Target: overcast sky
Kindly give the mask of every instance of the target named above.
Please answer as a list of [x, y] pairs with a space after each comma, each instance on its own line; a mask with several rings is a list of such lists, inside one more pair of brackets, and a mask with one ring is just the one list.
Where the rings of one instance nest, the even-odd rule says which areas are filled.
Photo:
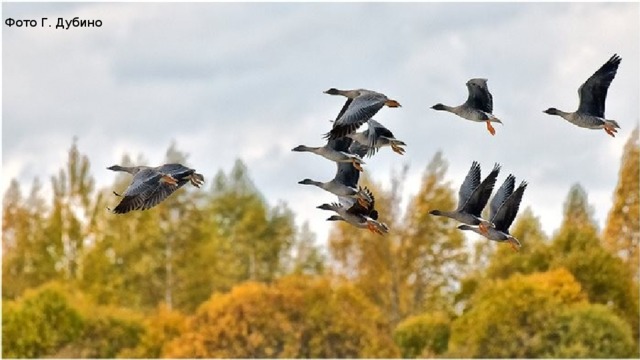
[[[386, 149], [367, 162], [366, 170], [373, 179], [388, 185], [391, 172], [410, 164], [407, 196], [416, 192], [426, 164], [441, 149], [449, 163], [448, 178], [454, 187], [459, 186], [474, 159], [481, 163], [484, 176], [496, 161], [504, 165], [498, 183], [509, 173], [529, 182], [522, 206], [531, 206], [549, 234], [559, 226], [564, 198], [573, 183], [580, 182], [588, 193], [597, 220], [603, 227], [616, 183], [623, 145], [639, 120], [639, 3], [249, 3], [160, 3], [3, 3], [2, 191], [6, 190], [11, 178], [20, 178], [28, 185], [36, 175], [48, 186], [48, 177], [63, 166], [74, 135], [81, 152], [88, 155], [99, 187], [111, 185], [115, 175], [105, 167], [118, 162], [124, 153], [143, 156], [154, 166], [162, 163], [166, 150], [174, 139], [179, 149], [190, 154], [189, 164], [210, 179], [220, 169], [229, 170], [238, 157], [247, 163], [252, 179], [272, 205], [284, 200], [295, 212], [298, 225], [307, 219], [323, 244], [332, 225], [324, 221], [329, 214], [314, 207], [336, 198], [317, 188], [295, 184], [305, 177], [327, 182], [335, 173], [335, 164], [309, 153], [294, 153], [289, 150], [300, 143], [316, 147], [345, 100], [321, 93], [328, 88], [365, 88], [382, 92], [403, 104], [399, 109], [384, 108], [375, 117], [408, 144], [404, 158]], [[608, 93], [606, 117], [617, 120], [622, 128], [615, 139], [603, 132], [578, 128], [559, 118], [541, 113], [548, 106], [574, 112], [578, 103], [577, 88], [616, 52], [623, 60]], [[473, 77], [486, 77], [494, 99], [494, 114], [504, 121], [493, 138], [482, 125], [428, 108], [438, 102], [457, 106], [467, 98], [465, 82]], [[55, 29], [56, 18], [101, 19], [102, 28]], [[47, 16], [52, 28], [4, 27], [4, 19], [39, 19]]]

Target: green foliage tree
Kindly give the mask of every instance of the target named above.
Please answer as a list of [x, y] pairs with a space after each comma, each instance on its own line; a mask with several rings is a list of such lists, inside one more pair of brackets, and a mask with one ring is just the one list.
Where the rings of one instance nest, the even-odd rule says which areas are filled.
[[310, 275], [320, 275], [324, 273], [325, 267], [325, 257], [320, 248], [315, 243], [315, 235], [310, 229], [308, 222], [305, 222], [299, 230], [296, 237], [292, 250], [293, 250], [289, 260], [290, 263], [289, 268], [290, 273], [299, 275], [303, 274]]
[[548, 358], [629, 358], [637, 356], [637, 349], [634, 351], [634, 342], [629, 324], [622, 320], [604, 305], [588, 305], [571, 307], [562, 311], [544, 331], [542, 338], [543, 357]]
[[161, 303], [154, 312], [145, 318], [144, 323], [145, 331], [137, 345], [133, 348], [125, 349], [119, 353], [119, 356], [129, 358], [159, 358], [162, 356], [164, 347], [172, 340], [187, 331], [187, 317], [178, 311], [170, 309], [166, 304]]
[[554, 256], [550, 264], [551, 268], [563, 267], [568, 269], [580, 283], [588, 297], [590, 302], [612, 306], [616, 314], [629, 321], [633, 329], [634, 337], [638, 336], [638, 318], [640, 314], [638, 308], [638, 289], [629, 270], [620, 258], [605, 250], [596, 229], [596, 225], [590, 215], [591, 210], [588, 201], [586, 192], [576, 184], [570, 191], [565, 206], [565, 216], [559, 230], [552, 240], [551, 249]]
[[85, 358], [114, 358], [122, 352], [126, 353], [132, 348], [136, 346], [144, 332], [144, 328], [140, 320], [136, 317], [128, 316], [129, 312], [125, 311], [112, 310], [107, 308], [85, 317], [85, 324], [81, 338], [80, 338], [56, 355], [60, 357]]
[[21, 297], [14, 301], [3, 302], [3, 344], [2, 349], [4, 357], [32, 357], [95, 358], [112, 358], [125, 349], [136, 345], [144, 330], [138, 315], [126, 310], [108, 307], [98, 306], [82, 293], [70, 285], [53, 282], [48, 282], [37, 288], [29, 290]]
[[330, 251], [337, 264], [338, 273], [348, 276], [379, 306], [389, 315], [391, 322], [395, 324], [408, 315], [417, 314], [428, 308], [448, 310], [459, 279], [463, 273], [468, 254], [465, 248], [464, 237], [456, 228], [457, 224], [451, 221], [429, 215], [429, 211], [435, 209], [450, 209], [456, 206], [454, 196], [449, 184], [445, 182], [446, 162], [438, 152], [431, 161], [424, 173], [421, 186], [414, 198], [410, 200], [404, 217], [400, 217], [398, 205], [401, 200], [401, 189], [404, 183], [407, 169], [392, 178], [390, 191], [383, 191], [377, 186], [368, 182], [366, 177], [360, 181], [372, 189], [376, 198], [376, 205], [383, 219], [391, 229], [389, 234], [379, 237], [345, 224], [339, 224], [332, 233], [329, 242]]
[[60, 268], [65, 279], [69, 281], [76, 281], [82, 277], [82, 260], [86, 244], [90, 241], [89, 227], [94, 220], [98, 210], [96, 204], [100, 204], [100, 196], [94, 196], [94, 180], [90, 174], [90, 164], [87, 156], [80, 154], [75, 139], [68, 153], [66, 168], [60, 170], [57, 176], [52, 176], [51, 181], [53, 193], [53, 204], [45, 225], [45, 232], [51, 244], [59, 244], [56, 254], [57, 259], [56, 266]]
[[283, 278], [269, 285], [255, 282], [247, 282], [235, 287], [227, 294], [214, 294], [211, 299], [203, 304], [189, 322], [188, 329], [179, 337], [168, 344], [163, 356], [176, 357], [241, 357], [245, 358], [268, 357], [313, 357], [317, 358], [368, 357], [395, 357], [398, 353], [389, 335], [388, 324], [378, 309], [367, 301], [363, 294], [350, 285], [332, 285], [328, 279], [303, 276]]
[[[165, 294], [164, 258], [164, 240], [160, 225], [161, 219], [156, 208], [151, 211], [133, 211], [124, 215], [113, 214], [102, 208], [102, 215], [98, 217], [93, 229], [95, 238], [91, 246], [86, 252], [84, 258], [84, 275], [81, 281], [82, 288], [100, 304], [111, 304], [139, 309], [151, 308], [164, 299]], [[119, 173], [111, 189], [102, 191], [105, 199], [109, 199], [107, 203], [103, 203], [104, 207], [113, 207], [118, 200], [111, 192], [113, 190], [121, 192], [127, 187], [131, 180], [130, 174]], [[126, 166], [133, 166], [133, 162], [126, 154], [120, 162]], [[139, 157], [134, 164], [145, 164], [145, 160]]]
[[294, 240], [295, 232], [292, 213], [285, 204], [279, 204], [274, 207], [270, 207], [252, 183], [245, 165], [239, 159], [229, 174], [219, 173], [214, 180], [212, 197], [208, 208], [209, 216], [220, 242], [219, 254], [220, 258], [218, 270], [221, 278], [217, 289], [227, 290], [233, 285], [246, 280], [271, 281], [278, 275], [285, 272], [285, 264], [281, 261], [290, 250]]
[[64, 295], [57, 288], [45, 286], [39, 289], [27, 291], [24, 297], [16, 301], [3, 301], [2, 312], [2, 357], [35, 358], [42, 357], [53, 353], [67, 344], [79, 338], [83, 330], [84, 322], [79, 312], [73, 308]]
[[424, 314], [412, 316], [404, 320], [394, 329], [393, 336], [395, 342], [401, 350], [403, 358], [431, 358], [442, 354], [446, 352], [450, 334], [450, 320], [448, 315], [443, 313], [424, 313]]
[[450, 186], [444, 179], [448, 165], [439, 151], [434, 156], [428, 165], [423, 175], [421, 186], [414, 198], [410, 200], [405, 216], [400, 251], [402, 262], [407, 261], [409, 265], [403, 276], [411, 291], [413, 307], [409, 313], [415, 314], [427, 309], [437, 309], [449, 311], [457, 285], [466, 271], [469, 255], [464, 236], [457, 228], [457, 223], [451, 219], [429, 215], [430, 210], [438, 209], [442, 210], [457, 208], [457, 198]]
[[512, 227], [511, 232], [513, 236], [520, 240], [523, 245], [518, 252], [514, 252], [510, 247], [498, 245], [496, 250], [491, 257], [489, 264], [486, 270], [486, 277], [497, 279], [504, 279], [516, 273], [526, 274], [545, 271], [549, 269], [549, 265], [553, 257], [549, 244], [549, 241], [541, 226], [539, 218], [535, 216], [530, 208], [526, 208], [518, 217]]
[[640, 187], [640, 157], [639, 130], [636, 126], [625, 146], [620, 167], [618, 182], [613, 197], [613, 205], [608, 216], [603, 236], [605, 247], [613, 253], [622, 258], [634, 276], [636, 282], [640, 281], [640, 259], [638, 251], [640, 240], [640, 215], [639, 211]]
[[468, 310], [452, 323], [448, 355], [454, 357], [531, 358], [540, 356], [544, 350], [542, 343], [543, 332], [553, 321], [560, 311], [574, 304], [584, 304], [586, 300], [579, 284], [566, 269], [557, 269], [549, 272], [525, 275], [515, 274], [505, 280], [489, 280], [483, 284], [473, 296]]
[[41, 185], [37, 177], [33, 183], [29, 196], [25, 200], [21, 193], [19, 184], [14, 178], [3, 199], [3, 243], [2, 280], [3, 298], [14, 299], [23, 293], [26, 289], [36, 287], [59, 276], [56, 266], [57, 259], [56, 254], [60, 253], [60, 244], [49, 242], [42, 224], [48, 210], [40, 193]]

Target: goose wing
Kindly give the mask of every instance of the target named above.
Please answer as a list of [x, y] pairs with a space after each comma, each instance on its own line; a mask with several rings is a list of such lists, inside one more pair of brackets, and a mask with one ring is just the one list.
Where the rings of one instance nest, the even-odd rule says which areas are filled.
[[497, 211], [495, 217], [492, 221], [494, 224], [496, 229], [506, 234], [510, 234], [508, 230], [517, 215], [524, 191], [526, 190], [527, 184], [524, 180], [518, 187], [503, 203]]
[[349, 147], [347, 152], [357, 155], [362, 158], [366, 155], [369, 150], [369, 147], [356, 141], [353, 141]]
[[480, 217], [482, 211], [488, 202], [495, 185], [497, 177], [500, 171], [500, 165], [496, 163], [490, 173], [473, 191], [470, 197], [464, 206], [464, 212]]
[[374, 119], [370, 119], [366, 122], [368, 123], [368, 128], [365, 132], [365, 136], [367, 136], [368, 144], [369, 150], [368, 148], [367, 156], [371, 157], [377, 152], [378, 148], [378, 140], [382, 137], [391, 138], [395, 138], [392, 132]]
[[494, 196], [490, 204], [490, 215], [491, 221], [495, 223], [497, 215], [499, 209], [502, 205], [513, 192], [515, 187], [515, 177], [511, 174], [509, 174]]
[[365, 186], [362, 190], [371, 200], [367, 207], [363, 206], [358, 202], [351, 199], [350, 205], [346, 211], [350, 213], [356, 215], [367, 216], [373, 219], [373, 220], [377, 220], [378, 214], [375, 208], [375, 198], [372, 192]]
[[173, 163], [171, 164], [165, 164], [156, 168], [157, 171], [163, 174], [167, 174], [172, 176], [177, 179], [194, 174], [195, 170], [182, 165], [182, 164]]
[[349, 148], [351, 145], [353, 141], [351, 138], [347, 137], [340, 137], [342, 138], [332, 139], [328, 140], [327, 144], [326, 146], [336, 151], [338, 151], [349, 152]]
[[165, 182], [159, 182], [159, 184], [146, 198], [143, 205], [139, 210], [144, 210], [149, 209], [157, 205], [164, 200], [174, 192], [182, 187], [190, 181], [188, 177], [183, 177], [177, 180], [177, 185], [169, 184]]
[[480, 185], [481, 171], [480, 166], [478, 162], [474, 161], [459, 190], [458, 195], [459, 197], [457, 211], [462, 211], [465, 205], [471, 197], [475, 189]]
[[342, 117], [343, 115], [349, 107], [353, 100], [354, 99], [348, 98], [347, 99], [344, 104], [339, 113], [335, 119], [333, 127], [334, 126], [335, 128], [336, 124], [336, 121]]
[[347, 107], [339, 118], [334, 123], [333, 129], [325, 135], [326, 138], [333, 139], [341, 137], [354, 132], [363, 124], [372, 117], [383, 107], [385, 102], [388, 99], [382, 94], [371, 91], [362, 91], [360, 95], [355, 98]]
[[609, 87], [616, 74], [621, 58], [615, 54], [604, 64], [584, 83], [578, 89], [580, 100], [578, 111], [584, 113], [599, 117], [604, 118], [605, 106], [605, 101]]
[[351, 187], [356, 188], [359, 180], [360, 172], [355, 168], [351, 162], [338, 162], [337, 165], [337, 171], [333, 181], [337, 182], [344, 185]]
[[493, 101], [492, 96], [488, 88], [486, 79], [471, 79], [466, 83], [468, 90], [468, 97], [465, 104], [471, 107], [488, 113], [492, 113], [493, 109]]
[[118, 205], [112, 210], [114, 213], [121, 214], [126, 213], [130, 211], [139, 209], [144, 206], [146, 199], [159, 187], [162, 174], [151, 168], [143, 169], [134, 175], [132, 182], [122, 195], [122, 199]]

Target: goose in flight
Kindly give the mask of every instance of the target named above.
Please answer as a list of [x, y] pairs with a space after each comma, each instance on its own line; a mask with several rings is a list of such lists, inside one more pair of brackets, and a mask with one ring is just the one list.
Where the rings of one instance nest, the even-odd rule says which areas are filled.
[[193, 169], [188, 168], [180, 164], [166, 164], [158, 167], [138, 166], [131, 167], [115, 165], [108, 167], [108, 170], [128, 172], [134, 176], [131, 183], [122, 195], [114, 192], [116, 196], [122, 197], [120, 203], [111, 211], [117, 214], [123, 214], [133, 210], [144, 210], [152, 208], [161, 202], [178, 189], [188, 182], [199, 188], [204, 182], [204, 177]]
[[[333, 179], [327, 182], [320, 182], [309, 179], [305, 179], [297, 183], [316, 186], [334, 194], [340, 197], [352, 197], [359, 201], [362, 206], [366, 206], [371, 201], [365, 191], [357, 185], [360, 177], [360, 171], [356, 168], [352, 162], [337, 162], [337, 169], [336, 174]], [[347, 151], [352, 154], [362, 157], [367, 151], [367, 147], [354, 142], [349, 138], [337, 139], [336, 149], [340, 151]]]
[[406, 145], [404, 142], [395, 138], [392, 132], [374, 119], [370, 119], [367, 121], [368, 125], [368, 129], [362, 132], [351, 133], [346, 136], [361, 144], [368, 146], [367, 156], [370, 157], [374, 155], [381, 147], [390, 146], [393, 151], [401, 155], [405, 154], [405, 149], [401, 147]]
[[472, 225], [478, 225], [480, 230], [485, 233], [492, 223], [481, 218], [481, 212], [488, 202], [494, 187], [498, 175], [500, 170], [500, 165], [496, 163], [493, 169], [487, 177], [481, 182], [481, 171], [479, 163], [474, 161], [466, 177], [459, 190], [459, 199], [457, 208], [453, 211], [447, 211], [433, 210], [429, 213], [432, 215], [449, 217], [465, 224]]
[[487, 128], [491, 135], [495, 135], [495, 130], [490, 122], [502, 123], [503, 122], [492, 114], [493, 108], [493, 101], [487, 85], [487, 79], [477, 78], [468, 80], [466, 85], [468, 89], [468, 99], [461, 105], [453, 107], [439, 103], [431, 107], [433, 110], [447, 111], [469, 120], [479, 122], [485, 122]]
[[341, 95], [347, 97], [346, 101], [333, 126], [332, 130], [324, 136], [329, 140], [339, 138], [354, 132], [363, 124], [377, 113], [383, 106], [394, 107], [402, 106], [395, 100], [390, 99], [384, 94], [369, 90], [364, 89], [350, 90], [340, 90], [332, 88], [323, 93], [334, 95]]
[[363, 171], [362, 165], [365, 163], [359, 155], [348, 152], [348, 149], [338, 150], [345, 147], [339, 144], [345, 142], [346, 138], [339, 138], [341, 139], [329, 140], [323, 147], [311, 147], [304, 145], [299, 145], [291, 150], [295, 152], [310, 152], [321, 156], [337, 163], [350, 163], [359, 171]]
[[490, 204], [490, 218], [494, 226], [490, 226], [486, 232], [482, 232], [478, 228], [467, 225], [461, 225], [457, 227], [461, 230], [470, 230], [486, 237], [487, 239], [500, 242], [508, 242], [514, 251], [518, 251], [521, 245], [519, 241], [509, 233], [509, 228], [517, 215], [523, 194], [527, 186], [527, 182], [523, 181], [514, 192], [515, 177], [510, 174], [496, 193]]
[[562, 111], [552, 107], [542, 112], [552, 115], [557, 115], [563, 118], [569, 122], [580, 127], [591, 129], [604, 129], [606, 133], [613, 137], [620, 127], [616, 121], [605, 119], [605, 101], [609, 87], [616, 74], [616, 73], [622, 58], [615, 54], [578, 88], [579, 100], [579, 106], [577, 111], [569, 113]]
[[331, 221], [344, 221], [359, 228], [366, 228], [372, 232], [380, 234], [387, 233], [389, 229], [387, 225], [378, 221], [378, 213], [375, 209], [375, 198], [369, 189], [365, 187], [362, 191], [366, 192], [370, 200], [368, 204], [364, 205], [350, 198], [340, 197], [340, 203], [323, 204], [317, 207], [320, 209], [332, 211], [336, 212], [339, 215], [333, 215], [326, 220]]

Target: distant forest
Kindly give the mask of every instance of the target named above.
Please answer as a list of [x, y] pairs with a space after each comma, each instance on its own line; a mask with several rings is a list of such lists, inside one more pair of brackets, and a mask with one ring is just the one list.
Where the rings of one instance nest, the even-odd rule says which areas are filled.
[[[2, 357], [180, 358], [184, 357], [285, 358], [399, 357], [558, 358], [639, 358], [639, 244], [640, 236], [639, 195], [640, 147], [637, 128], [625, 144], [612, 204], [603, 230], [594, 221], [586, 190], [578, 183], [568, 188], [561, 225], [551, 234], [545, 234], [533, 208], [522, 209], [510, 231], [523, 245], [518, 253], [505, 244], [483, 240], [470, 247], [455, 221], [431, 216], [429, 210], [455, 208], [458, 191], [446, 180], [447, 162], [442, 153], [435, 153], [423, 174], [420, 188], [404, 210], [399, 208], [406, 171], [393, 175], [389, 190], [364, 177], [363, 181], [376, 195], [376, 205], [391, 231], [383, 237], [344, 223], [332, 225], [327, 247], [318, 247], [308, 226], [296, 227], [293, 213], [285, 203], [268, 204], [252, 181], [247, 168], [239, 159], [229, 173], [221, 171], [201, 189], [185, 187], [151, 210], [114, 215], [104, 209], [118, 202], [111, 191], [127, 187], [129, 174], [114, 174], [115, 182], [106, 188], [96, 188], [88, 158], [73, 143], [58, 173], [51, 175], [52, 198], [44, 198], [40, 179], [26, 185], [15, 178], [3, 196], [2, 249]], [[166, 162], [186, 162], [186, 155], [173, 146], [166, 151]], [[130, 156], [123, 157], [122, 165], [132, 164]]]

